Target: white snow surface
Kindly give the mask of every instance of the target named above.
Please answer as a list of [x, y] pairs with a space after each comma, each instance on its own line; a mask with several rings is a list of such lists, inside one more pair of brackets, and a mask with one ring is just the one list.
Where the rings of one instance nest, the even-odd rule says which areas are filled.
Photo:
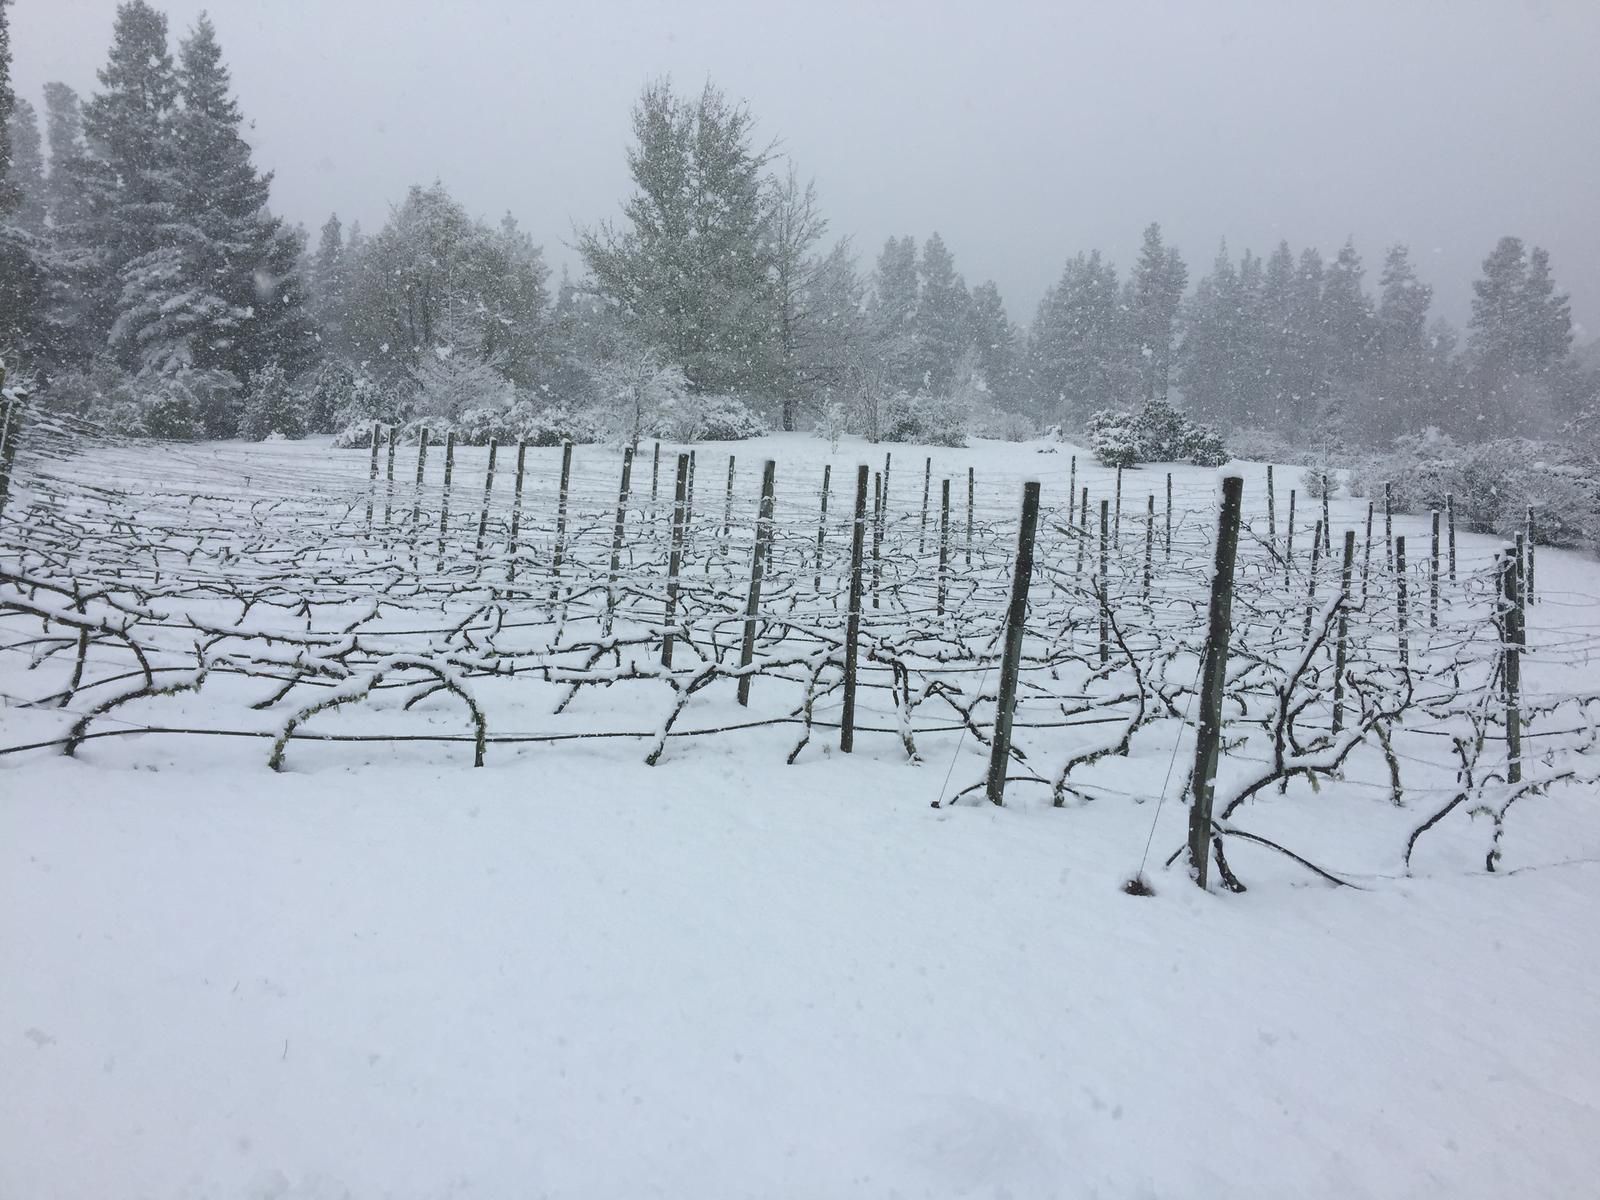
[[[1427, 806], [1398, 810], [1372, 780], [1272, 791], [1251, 802], [1252, 827], [1301, 847], [1360, 886], [1334, 889], [1265, 849], [1229, 848], [1248, 894], [1202, 893], [1164, 859], [1183, 841], [1184, 805], [1157, 804], [1174, 751], [1145, 741], [1101, 768], [1122, 796], [1053, 809], [1044, 798], [933, 808], [954, 759], [957, 783], [982, 773], [982, 747], [931, 737], [913, 764], [890, 735], [864, 737], [848, 759], [824, 735], [791, 767], [793, 729], [684, 740], [654, 769], [634, 741], [497, 746], [477, 771], [465, 746], [297, 745], [282, 775], [266, 770], [262, 743], [227, 739], [108, 738], [69, 761], [47, 750], [0, 757], [0, 1198], [731, 1197], [1592, 1197], [1600, 1166], [1600, 804], [1581, 788], [1523, 800], [1509, 820], [1500, 874], [1483, 873], [1487, 829], [1459, 813], [1423, 842], [1409, 875], [1399, 853]], [[982, 443], [969, 452], [895, 447], [896, 469], [978, 470], [992, 480], [1067, 474], [1067, 455]], [[1529, 620], [1593, 629], [1600, 572], [1590, 559], [1548, 551], [1538, 561], [1548, 606]], [[826, 442], [778, 437], [732, 448], [745, 463], [769, 453], [820, 473]], [[58, 736], [61, 716], [0, 707], [0, 744]], [[1215, 472], [1180, 467], [1180, 491], [1207, 522]], [[1154, 825], [1150, 898], [1124, 895]], [[846, 444], [833, 459], [835, 475], [881, 449]], [[306, 458], [321, 448], [278, 444], [249, 454]], [[1396, 522], [1421, 545], [1425, 517]], [[1365, 502], [1335, 501], [1346, 524]]]

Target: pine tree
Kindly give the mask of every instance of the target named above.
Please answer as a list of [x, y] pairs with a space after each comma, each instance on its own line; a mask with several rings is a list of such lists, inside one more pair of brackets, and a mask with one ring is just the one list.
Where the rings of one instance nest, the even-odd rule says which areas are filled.
[[935, 396], [947, 396], [956, 380], [956, 367], [971, 344], [970, 298], [963, 280], [955, 270], [953, 257], [936, 231], [924, 244], [918, 270], [920, 284], [918, 305], [913, 323], [917, 382]]
[[1327, 349], [1327, 369], [1329, 380], [1344, 383], [1357, 383], [1366, 379], [1372, 367], [1376, 329], [1371, 302], [1363, 289], [1364, 267], [1352, 240], [1347, 240], [1324, 275], [1321, 314]]
[[1293, 335], [1296, 259], [1287, 241], [1281, 241], [1265, 263], [1259, 303], [1251, 334], [1253, 340], [1252, 365], [1257, 373], [1258, 415], [1262, 422], [1281, 428], [1288, 424], [1295, 409], [1292, 391], [1296, 353]]
[[335, 212], [322, 226], [316, 251], [311, 260], [309, 284], [311, 314], [325, 353], [338, 355], [346, 352], [345, 320], [345, 247], [340, 219]]
[[[118, 314], [124, 267], [161, 247], [161, 225], [169, 219], [171, 125], [177, 94], [176, 79], [168, 47], [166, 18], [142, 0], [130, 0], [118, 6], [107, 65], [97, 73], [103, 90], [80, 109], [87, 151], [57, 158], [56, 124], [69, 119], [52, 105], [52, 193], [73, 195], [71, 215], [54, 226], [64, 272], [58, 321], [73, 331], [83, 357], [102, 351]], [[58, 190], [54, 177], [58, 164], [63, 168]], [[129, 352], [124, 359], [137, 366], [137, 355]]]
[[1030, 336], [1027, 371], [1038, 414], [1068, 423], [1082, 421], [1092, 412], [1107, 407], [1124, 407], [1130, 403], [1139, 389], [1139, 378], [1128, 352], [1130, 342], [1116, 270], [1095, 251], [1075, 256], [1042, 301]]
[[1169, 392], [1177, 320], [1187, 281], [1187, 269], [1177, 248], [1163, 246], [1160, 225], [1153, 222], [1145, 229], [1143, 245], [1132, 275], [1132, 328], [1144, 398], [1149, 399], [1166, 398]]
[[1472, 386], [1480, 404], [1477, 424], [1485, 435], [1550, 415], [1554, 375], [1569, 356], [1572, 333], [1568, 297], [1556, 291], [1546, 252], [1538, 247], [1528, 254], [1520, 238], [1504, 237], [1484, 262], [1482, 277], [1475, 282], [1469, 334]]
[[300, 238], [265, 210], [272, 176], [255, 172], [249, 147], [240, 134], [243, 117], [229, 90], [229, 77], [212, 24], [203, 14], [182, 44], [179, 83], [183, 104], [170, 124], [171, 144], [161, 182], [161, 244], [124, 265], [120, 315], [113, 329], [113, 341], [132, 348], [142, 368], [161, 371], [191, 366], [227, 370], [242, 380], [275, 360], [294, 370], [304, 361], [309, 333], [298, 269]]
[[37, 237], [45, 234], [47, 210], [40, 135], [35, 110], [25, 99], [17, 98], [10, 122], [11, 154], [10, 178], [15, 187], [16, 210], [11, 217], [16, 226]]
[[885, 365], [885, 384], [893, 390], [914, 391], [921, 383], [916, 351], [916, 326], [919, 291], [916, 244], [911, 236], [887, 239], [875, 266], [868, 318], [873, 349]]
[[84, 174], [82, 160], [86, 154], [82, 133], [82, 116], [78, 97], [75, 91], [64, 83], [52, 81], [45, 85], [46, 118], [45, 127], [50, 169], [46, 182], [46, 203], [51, 226], [59, 232], [84, 221], [86, 214], [83, 198], [75, 182]]
[[1363, 423], [1368, 440], [1386, 444], [1400, 434], [1416, 430], [1429, 413], [1430, 353], [1426, 323], [1433, 289], [1418, 280], [1405, 245], [1399, 243], [1388, 250], [1380, 282], [1380, 297], [1375, 317], [1376, 327], [1373, 404]]
[[[37, 234], [28, 228], [29, 216], [25, 179], [18, 185], [15, 134], [17, 106], [10, 80], [11, 54], [7, 0], [0, 0], [0, 357], [21, 358], [31, 366], [46, 355], [46, 309], [48, 281], [44, 246]], [[26, 144], [21, 147], [26, 174]], [[34, 134], [34, 156], [38, 135]]]
[[709, 82], [694, 102], [673, 93], [669, 80], [647, 86], [633, 113], [635, 143], [627, 157], [636, 190], [624, 207], [625, 227], [604, 223], [580, 234], [579, 248], [601, 294], [617, 305], [642, 341], [683, 366], [692, 385], [704, 390], [741, 389], [757, 385], [764, 370], [762, 344], [767, 334], [766, 301], [768, 262], [762, 175], [771, 151], [753, 143], [754, 119], [746, 107], [731, 102]]
[[987, 281], [972, 289], [971, 328], [978, 372], [991, 401], [1004, 410], [1014, 409], [1017, 398], [1017, 333], [1007, 316], [1000, 293], [994, 282]]

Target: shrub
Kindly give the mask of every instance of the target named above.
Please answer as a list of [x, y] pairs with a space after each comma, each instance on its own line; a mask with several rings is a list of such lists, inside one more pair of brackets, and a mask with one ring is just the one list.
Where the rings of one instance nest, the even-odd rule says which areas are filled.
[[288, 379], [280, 366], [273, 363], [255, 372], [251, 377], [239, 426], [240, 436], [248, 440], [263, 441], [276, 434], [282, 439], [297, 439], [305, 436], [306, 430], [298, 395], [290, 388]]
[[1107, 408], [1091, 415], [1087, 430], [1089, 446], [1103, 465], [1127, 467], [1142, 462], [1184, 462], [1211, 467], [1224, 465], [1231, 457], [1220, 436], [1209, 427], [1195, 423], [1162, 400], [1151, 400], [1137, 413]]
[[761, 436], [767, 432], [766, 423], [745, 401], [734, 396], [685, 392], [665, 401], [651, 430], [678, 442], [688, 443], [699, 441], [736, 441]]
[[912, 394], [900, 389], [885, 401], [881, 418], [880, 440], [899, 443], [919, 443], [960, 448], [967, 444], [968, 408], [960, 397], [934, 397], [925, 392]]

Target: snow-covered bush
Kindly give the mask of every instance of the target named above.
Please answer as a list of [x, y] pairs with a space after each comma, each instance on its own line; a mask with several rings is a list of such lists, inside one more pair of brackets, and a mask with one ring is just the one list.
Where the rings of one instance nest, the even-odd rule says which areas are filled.
[[964, 399], [958, 396], [940, 397], [921, 391], [914, 394], [899, 389], [885, 400], [881, 412], [880, 436], [883, 441], [903, 443], [916, 443], [963, 448], [967, 443], [968, 410]]
[[1230, 430], [1226, 443], [1234, 458], [1243, 461], [1305, 466], [1311, 464], [1315, 454], [1304, 447], [1295, 445], [1277, 431], [1259, 427], [1241, 427]]
[[1434, 430], [1426, 434], [1399, 439], [1390, 452], [1360, 461], [1349, 477], [1352, 492], [1380, 502], [1387, 482], [1395, 511], [1418, 514], [1453, 505], [1458, 527], [1470, 532], [1499, 534], [1508, 537], [1528, 528], [1528, 508], [1534, 509], [1531, 532], [1536, 543], [1558, 546], [1595, 545], [1600, 539], [1600, 484], [1584, 471], [1560, 463], [1560, 449], [1521, 439], [1507, 439], [1462, 447]]
[[991, 403], [975, 408], [970, 424], [973, 434], [981, 438], [1012, 442], [1027, 441], [1037, 436], [1038, 430], [1035, 422], [1024, 414], [1004, 410]]
[[[557, 405], [540, 409], [525, 400], [503, 409], [478, 408], [467, 410], [456, 423], [434, 419], [414, 418], [399, 426], [394, 435], [397, 444], [413, 446], [419, 442], [422, 429], [427, 428], [430, 444], [440, 444], [454, 431], [458, 445], [487, 445], [491, 438], [503, 446], [512, 445], [525, 438], [531, 446], [556, 446], [568, 441], [578, 444], [595, 443], [606, 439], [608, 431], [604, 424], [592, 416]], [[339, 449], [365, 449], [371, 447], [373, 425], [385, 423], [367, 419], [352, 422], [335, 436], [332, 446]]]
[[665, 414], [681, 401], [688, 393], [688, 383], [681, 365], [665, 361], [653, 348], [626, 345], [611, 358], [593, 365], [591, 371], [600, 405], [612, 437], [623, 444], [634, 445], [659, 429]]
[[137, 399], [133, 377], [109, 359], [95, 359], [84, 367], [55, 374], [38, 395], [39, 402], [48, 410], [103, 422], [109, 427], [130, 420], [139, 425]]
[[495, 409], [509, 407], [515, 400], [515, 387], [502, 373], [498, 359], [486, 358], [472, 350], [447, 346], [436, 346], [411, 373], [415, 386], [410, 398], [415, 413], [448, 422], [459, 421], [465, 412], [475, 409]]
[[255, 372], [250, 379], [239, 424], [239, 435], [247, 440], [262, 441], [276, 434], [285, 439], [297, 439], [305, 436], [306, 429], [296, 393], [291, 389], [286, 375], [278, 364], [272, 363]]
[[363, 449], [371, 447], [374, 429], [384, 424], [371, 418], [352, 421], [335, 435], [331, 446], [336, 449]]
[[1225, 465], [1232, 457], [1220, 436], [1211, 427], [1195, 423], [1163, 400], [1151, 400], [1136, 412], [1105, 408], [1091, 415], [1087, 430], [1090, 448], [1103, 465], [1127, 467], [1142, 462], [1186, 462], [1201, 466], [1214, 467]]
[[829, 441], [830, 449], [836, 451], [842, 437], [850, 428], [850, 410], [841, 399], [832, 398], [822, 407], [814, 431], [815, 435]]
[[[349, 364], [341, 359], [333, 358], [324, 361], [301, 375], [293, 384], [294, 401], [302, 416], [302, 422], [308, 434], [326, 434], [335, 432], [357, 416], [345, 412], [352, 401], [356, 385], [356, 374]], [[377, 414], [367, 413], [360, 415], [373, 416]]]
[[763, 435], [767, 432], [766, 422], [744, 401], [734, 396], [686, 392], [664, 404], [651, 431], [681, 443], [742, 440]]

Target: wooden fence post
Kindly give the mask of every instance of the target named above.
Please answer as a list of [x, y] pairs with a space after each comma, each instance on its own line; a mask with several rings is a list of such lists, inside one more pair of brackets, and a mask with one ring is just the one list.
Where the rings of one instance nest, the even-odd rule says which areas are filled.
[[[761, 497], [755, 537], [740, 663], [740, 668], [747, 668], [753, 664], [762, 581], [773, 524], [775, 460], [765, 460], [763, 468]], [[738, 680], [737, 699], [740, 706], [748, 706], [752, 677], [745, 673]]]
[[1429, 578], [1429, 624], [1431, 629], [1438, 629], [1439, 611], [1441, 538], [1441, 515], [1438, 509], [1432, 509], [1431, 514], [1431, 532]]
[[1276, 517], [1274, 467], [1270, 463], [1266, 468], [1266, 483], [1268, 526], [1268, 545], [1275, 553], [1276, 547]]
[[1408, 584], [1404, 535], [1394, 539], [1394, 563], [1397, 582], [1397, 609], [1398, 649], [1400, 665], [1404, 671], [1409, 668], [1408, 609]]
[[[1078, 533], [1074, 575], [1075, 583], [1082, 579], [1083, 565], [1089, 534], [1088, 520], [1089, 494], [1089, 487], [1085, 484], [1081, 489], [1081, 504], [1077, 526]], [[1069, 503], [1069, 520], [1071, 507]]]
[[1165, 480], [1165, 523], [1164, 546], [1164, 558], [1170, 561], [1172, 541], [1173, 485], [1171, 472], [1167, 472]]
[[950, 483], [947, 478], [942, 481], [939, 532], [936, 615], [943, 616], [945, 609], [947, 590], [947, 574], [949, 551]]
[[1011, 738], [1032, 568], [1040, 489], [1038, 481], [1025, 482], [1011, 593], [1006, 624], [998, 692], [996, 717], [986, 782], [986, 796], [995, 805], [1002, 805], [1011, 744]]
[[919, 547], [918, 551], [919, 559], [926, 551], [926, 535], [928, 522], [931, 480], [931, 456], [925, 459], [925, 470], [920, 523], [919, 528]]
[[659, 470], [661, 451], [661, 444], [658, 439], [654, 444], [652, 457], [651, 480], [651, 489], [650, 498], [653, 507], [658, 497]]
[[369, 486], [366, 509], [366, 525], [370, 534], [373, 525], [376, 484], [378, 476], [379, 450], [382, 434], [382, 425], [375, 420], [371, 426], [370, 451]]
[[1362, 605], [1367, 603], [1372, 545], [1372, 536], [1374, 513], [1374, 504], [1369, 500], [1366, 517], [1365, 532], [1365, 541], [1361, 573], [1361, 583]]
[[863, 571], [869, 466], [863, 464], [858, 467], [856, 494], [851, 540], [851, 560], [845, 650], [843, 709], [841, 718], [840, 747], [843, 753], [853, 752], [858, 661], [858, 644], [862, 611]]
[[967, 493], [965, 547], [965, 564], [970, 567], [972, 558], [974, 518], [975, 480], [974, 468], [969, 466], [967, 474]]
[[1068, 502], [1069, 522], [1071, 510], [1077, 494], [1076, 477], [1076, 471], [1077, 455], [1071, 455], [1069, 474]]
[[1285, 574], [1286, 584], [1290, 579], [1293, 565], [1297, 498], [1297, 490], [1292, 488], [1289, 495], [1288, 518], [1285, 553]]
[[1506, 707], [1507, 783], [1518, 784], [1522, 777], [1520, 691], [1520, 659], [1524, 640], [1523, 605], [1517, 558], [1513, 547], [1507, 547], [1500, 566], [1502, 602], [1503, 674]]
[[446, 434], [444, 468], [439, 535], [439, 556], [441, 569], [444, 562], [450, 512], [450, 493], [452, 484], [456, 434], [453, 429]]
[[508, 537], [508, 558], [507, 583], [515, 582], [524, 486], [527, 438], [519, 438], [517, 446], [513, 501], [511, 508]]
[[1322, 547], [1323, 527], [1319, 520], [1315, 528], [1308, 578], [1308, 588], [1302, 637], [1303, 641], [1309, 640], [1316, 602], [1318, 567]]
[[486, 542], [497, 456], [497, 439], [491, 438], [489, 442], [482, 507], [478, 524], [475, 554], [480, 569]]
[[1341, 603], [1338, 619], [1333, 688], [1332, 731], [1337, 734], [1343, 728], [1344, 700], [1344, 679], [1347, 657], [1348, 615], [1352, 578], [1355, 538], [1355, 530], [1345, 530], [1340, 589]]
[[1108, 562], [1108, 502], [1102, 499], [1100, 507], [1099, 550], [1098, 562], [1099, 638], [1098, 646], [1099, 662], [1103, 665], [1109, 661], [1109, 619]]
[[1457, 550], [1455, 517], [1453, 501], [1453, 494], [1447, 494], [1445, 498], [1447, 529], [1448, 567], [1448, 578], [1453, 585], [1457, 580]]
[[[8, 505], [17, 449], [22, 435], [24, 412], [24, 401], [19, 397], [5, 401], [3, 419], [0, 419], [0, 515]], [[5, 368], [0, 363], [0, 391], [4, 388]]]
[[1219, 519], [1202, 676], [1199, 715], [1188, 839], [1191, 874], [1199, 887], [1205, 889], [1208, 883], [1214, 794], [1222, 730], [1235, 568], [1243, 478], [1229, 475], [1222, 480], [1223, 498]]
[[884, 477], [875, 472], [873, 474], [874, 510], [872, 545], [872, 572], [871, 577], [872, 607], [877, 610], [880, 606], [879, 594], [881, 579], [881, 545], [883, 536], [885, 515]]
[[1532, 604], [1535, 600], [1534, 575], [1535, 571], [1535, 533], [1534, 508], [1529, 505], [1526, 516], [1526, 532], [1525, 577], [1521, 594], [1524, 605]]
[[736, 456], [730, 454], [728, 462], [722, 532], [725, 554], [727, 550], [727, 543], [730, 536], [734, 488], [736, 473]]
[[1322, 512], [1321, 543], [1324, 553], [1331, 553], [1331, 528], [1329, 512], [1331, 482], [1328, 473], [1323, 472], [1321, 478], [1322, 493], [1321, 502]]
[[1386, 481], [1383, 486], [1384, 518], [1384, 535], [1386, 551], [1386, 569], [1394, 570], [1395, 564], [1393, 545], [1394, 540], [1393, 531], [1392, 482]]
[[1119, 465], [1116, 469], [1114, 499], [1114, 512], [1112, 534], [1112, 540], [1114, 544], [1120, 547], [1120, 530], [1122, 487], [1123, 467]]
[[386, 529], [391, 525], [395, 488], [396, 449], [397, 445], [396, 428], [390, 425], [387, 438], [386, 489], [385, 497], [384, 522]]
[[1155, 516], [1155, 497], [1150, 493], [1147, 498], [1147, 513], [1142, 586], [1141, 598], [1149, 600], [1152, 584], [1152, 567], [1154, 520]]
[[820, 501], [819, 523], [815, 555], [814, 578], [813, 592], [820, 594], [820, 580], [824, 555], [831, 472], [831, 464], [825, 464]]
[[607, 610], [604, 630], [609, 634], [616, 607], [616, 586], [620, 570], [622, 548], [625, 535], [627, 508], [631, 487], [631, 473], [635, 449], [630, 445], [623, 448], [622, 466], [607, 582]]
[[558, 501], [554, 545], [552, 555], [552, 576], [551, 601], [555, 600], [559, 594], [560, 577], [564, 561], [570, 475], [573, 450], [571, 441], [564, 441], [562, 448], [562, 456], [558, 487]]
[[688, 453], [679, 453], [678, 458], [675, 485], [669, 570], [661, 661], [663, 667], [671, 668], [675, 636], [674, 624], [676, 619], [682, 563], [686, 513], [688, 462]]
[[420, 540], [422, 503], [425, 475], [425, 468], [429, 439], [428, 427], [424, 426], [419, 429], [418, 449], [415, 479], [415, 491], [412, 518], [413, 534], [413, 552], [415, 553]]

